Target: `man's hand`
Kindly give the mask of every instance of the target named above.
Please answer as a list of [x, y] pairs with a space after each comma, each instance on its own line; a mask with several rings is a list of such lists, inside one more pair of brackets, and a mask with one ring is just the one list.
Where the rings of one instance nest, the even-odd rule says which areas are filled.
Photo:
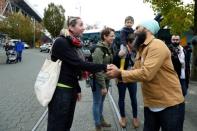
[[121, 73], [120, 69], [115, 66], [116, 65], [111, 64], [107, 66], [107, 73], [106, 73], [109, 78], [117, 78], [121, 77]]
[[77, 101], [81, 101], [82, 97], [81, 93], [78, 93], [77, 96]]
[[101, 94], [102, 96], [107, 95], [108, 91], [107, 88], [102, 88], [101, 90]]

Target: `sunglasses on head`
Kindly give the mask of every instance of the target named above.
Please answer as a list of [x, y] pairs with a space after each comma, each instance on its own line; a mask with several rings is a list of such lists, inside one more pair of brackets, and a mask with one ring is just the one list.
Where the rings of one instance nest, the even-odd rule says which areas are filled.
[[70, 23], [77, 20], [81, 18], [79, 17], [70, 16], [69, 18], [68, 16], [68, 25], [72, 24]]
[[179, 41], [179, 39], [172, 39], [172, 41]]

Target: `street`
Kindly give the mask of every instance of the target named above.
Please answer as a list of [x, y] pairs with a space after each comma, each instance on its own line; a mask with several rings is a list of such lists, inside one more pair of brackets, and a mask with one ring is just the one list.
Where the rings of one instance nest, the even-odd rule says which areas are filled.
[[27, 131], [31, 130], [34, 125], [37, 121], [42, 113], [44, 112], [44, 108], [41, 107], [38, 102], [35, 96], [35, 94], [33, 88], [36, 76], [40, 69], [42, 65], [44, 59], [46, 55], [46, 53], [39, 53], [39, 50], [25, 50], [23, 54], [23, 60], [21, 63], [13, 64], [0, 64], [0, 131], [16, 131], [20, 130], [23, 131]]
[[[0, 114], [0, 131], [31, 131], [42, 115], [46, 109], [39, 104], [37, 100], [33, 89], [35, 80], [38, 73], [48, 53], [41, 53], [36, 49], [29, 49], [24, 51], [23, 56], [23, 60], [21, 63], [13, 64], [4, 64], [5, 58], [7, 57], [3, 56], [3, 51], [0, 51]], [[75, 115], [73, 123], [72, 131], [93, 131], [94, 127], [92, 115], [92, 96], [91, 89], [86, 87], [85, 81], [80, 82], [82, 89], [82, 94], [83, 96], [82, 101], [77, 104], [76, 109]], [[197, 97], [197, 82], [190, 82], [190, 88], [186, 97], [186, 114], [185, 118], [184, 131], [197, 131], [197, 105], [196, 101]], [[111, 131], [118, 131], [120, 130], [114, 109], [111, 105], [109, 97], [108, 96], [105, 102], [104, 113], [107, 119], [112, 125]], [[143, 104], [140, 86], [138, 83], [138, 103], [139, 117], [141, 125], [139, 129], [135, 129], [138, 131], [142, 131], [143, 127]], [[128, 131], [136, 130], [132, 128], [131, 122], [132, 116], [130, 102], [129, 98], [127, 93], [126, 102], [126, 114], [128, 117], [128, 125], [126, 129]], [[117, 105], [118, 98], [117, 89], [115, 86], [114, 82], [112, 82], [110, 91], [113, 97], [116, 104]], [[37, 131], [45, 131], [47, 123], [47, 114], [36, 130]]]

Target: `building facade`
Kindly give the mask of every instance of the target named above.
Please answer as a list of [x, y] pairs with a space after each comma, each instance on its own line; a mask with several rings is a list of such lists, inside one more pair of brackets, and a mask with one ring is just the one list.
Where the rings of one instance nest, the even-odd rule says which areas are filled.
[[[41, 16], [37, 13], [33, 7], [29, 4], [27, 0], [0, 0], [0, 21], [7, 17], [10, 13], [18, 12], [20, 11], [23, 15], [28, 16], [34, 21], [36, 21], [40, 23], [42, 20]], [[6, 35], [2, 32], [0, 32], [0, 44], [1, 44], [5, 43], [6, 39]]]

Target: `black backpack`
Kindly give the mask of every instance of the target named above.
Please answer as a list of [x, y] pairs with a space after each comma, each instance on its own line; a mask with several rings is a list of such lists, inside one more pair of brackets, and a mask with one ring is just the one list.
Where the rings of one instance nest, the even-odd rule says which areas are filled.
[[119, 53], [120, 49], [120, 39], [116, 38], [111, 46], [111, 48], [113, 56], [115, 56]]

